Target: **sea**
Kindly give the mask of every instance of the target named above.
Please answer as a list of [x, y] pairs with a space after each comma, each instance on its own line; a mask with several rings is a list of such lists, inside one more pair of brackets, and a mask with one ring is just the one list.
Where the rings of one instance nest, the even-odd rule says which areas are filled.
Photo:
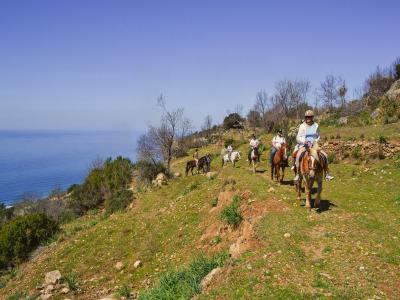
[[140, 133], [129, 131], [97, 131], [45, 130], [0, 130], [0, 203], [10, 206], [24, 198], [40, 198], [45, 197], [55, 188], [67, 189], [71, 184], [81, 183], [87, 174], [92, 163], [99, 159], [114, 158], [120, 155], [129, 158], [134, 161], [136, 157], [136, 142]]

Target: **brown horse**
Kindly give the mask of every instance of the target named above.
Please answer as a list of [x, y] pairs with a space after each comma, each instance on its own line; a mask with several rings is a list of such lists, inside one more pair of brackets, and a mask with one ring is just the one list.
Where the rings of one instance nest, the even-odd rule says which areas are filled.
[[[272, 162], [271, 171], [271, 180], [274, 180], [274, 176], [275, 174], [275, 179], [281, 183], [283, 182], [284, 177], [284, 173], [285, 167], [289, 166], [288, 165], [287, 150], [287, 144], [283, 143], [280, 148], [279, 148], [275, 154]], [[280, 170], [282, 170], [282, 174], [280, 174]]]
[[309, 148], [305, 151], [303, 156], [300, 160], [300, 173], [299, 179], [296, 185], [297, 194], [299, 200], [301, 196], [301, 187], [303, 180], [304, 182], [306, 198], [306, 208], [311, 209], [311, 192], [313, 185], [316, 180], [317, 184], [317, 193], [316, 198], [314, 203], [314, 207], [317, 208], [320, 206], [324, 169], [326, 163], [326, 159], [322, 153], [316, 149], [319, 147], [316, 145], [313, 147]]
[[[202, 157], [198, 160], [197, 169], [197, 174], [199, 174], [200, 170], [202, 170], [204, 174], [210, 171], [211, 160], [211, 156], [210, 154], [206, 154], [206, 155]], [[185, 172], [187, 177], [189, 170], [193, 176], [193, 171], [196, 166], [196, 162], [195, 160], [191, 160], [187, 162], [186, 166], [186, 170]]]

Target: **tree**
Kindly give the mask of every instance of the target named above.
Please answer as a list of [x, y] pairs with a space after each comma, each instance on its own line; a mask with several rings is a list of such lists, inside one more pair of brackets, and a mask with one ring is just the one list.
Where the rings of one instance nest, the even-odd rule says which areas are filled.
[[256, 98], [256, 102], [254, 106], [253, 110], [259, 113], [261, 120], [261, 124], [263, 128], [267, 128], [268, 123], [267, 120], [267, 115], [266, 115], [268, 111], [271, 107], [271, 103], [270, 102], [271, 100], [266, 92], [262, 90], [261, 90], [257, 93]]
[[341, 80], [342, 82], [339, 88], [338, 93], [340, 98], [341, 104], [341, 108], [344, 109], [346, 102], [346, 94], [348, 90], [344, 80]]
[[255, 110], [250, 110], [248, 114], [247, 115], [247, 120], [249, 124], [249, 126], [253, 128], [254, 130], [257, 127], [259, 127], [261, 123], [261, 117], [259, 112]]
[[275, 88], [276, 92], [273, 99], [274, 99], [275, 105], [280, 108], [281, 112], [283, 115], [283, 117], [287, 118], [289, 117], [290, 105], [290, 93], [291, 87], [288, 80], [284, 79], [285, 80], [281, 80], [276, 83]]
[[243, 127], [243, 118], [237, 113], [230, 113], [229, 115], [224, 118], [223, 124], [226, 129], [242, 129]]
[[297, 122], [301, 121], [300, 120], [300, 116], [302, 108], [306, 106], [306, 102], [307, 96], [311, 85], [309, 80], [295, 80], [293, 81], [288, 81], [287, 83], [287, 87], [289, 90], [289, 99], [290, 97], [289, 103], [290, 107], [295, 111], [296, 115]]
[[202, 127], [202, 129], [205, 134], [208, 141], [209, 143], [211, 139], [212, 126], [213, 127], [212, 123], [212, 119], [211, 115], [207, 115], [205, 118], [204, 123]]
[[162, 154], [156, 143], [149, 131], [149, 132], [145, 133], [140, 136], [139, 137], [137, 141], [137, 146], [138, 160], [140, 161], [144, 161], [153, 163], [155, 166], [162, 158]]
[[380, 99], [390, 88], [392, 84], [395, 80], [391, 73], [390, 69], [382, 69], [378, 66], [374, 72], [368, 77], [364, 84], [364, 96], [363, 94], [364, 105], [370, 107], [375, 108], [379, 103]]
[[399, 80], [400, 78], [400, 57], [397, 57], [393, 63], [392, 65], [392, 69], [393, 77], [396, 79], [394, 80]]
[[320, 84], [320, 86], [318, 90], [317, 89], [317, 94], [319, 98], [329, 109], [333, 109], [339, 98], [339, 91], [340, 77], [336, 77], [333, 75], [327, 75], [324, 80]]

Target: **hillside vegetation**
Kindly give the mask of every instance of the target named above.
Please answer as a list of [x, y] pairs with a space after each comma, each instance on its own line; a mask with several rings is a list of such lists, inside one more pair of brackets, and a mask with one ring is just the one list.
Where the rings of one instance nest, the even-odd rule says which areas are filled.
[[[194, 294], [199, 299], [400, 299], [400, 191], [398, 185], [400, 178], [400, 161], [398, 157], [371, 160], [367, 163], [358, 159], [332, 164], [331, 169], [336, 180], [324, 184], [320, 211], [307, 212], [302, 201], [297, 201], [294, 189], [289, 183], [293, 175], [290, 170], [286, 171], [286, 183], [281, 185], [271, 182], [268, 164], [268, 151], [264, 151], [258, 173], [252, 174], [246, 161], [247, 143], [247, 131], [242, 136], [231, 130], [223, 136], [239, 142], [242, 158], [234, 169], [231, 164], [222, 168], [219, 154], [224, 140], [200, 149], [200, 154], [214, 153], [211, 169], [219, 174], [210, 178], [200, 175], [172, 178], [166, 186], [139, 191], [127, 211], [107, 216], [99, 210], [91, 210], [85, 215], [62, 226], [62, 231], [53, 241], [36, 253], [32, 259], [1, 279], [0, 299], [14, 299], [39, 296], [38, 286], [42, 285], [46, 273], [57, 269], [76, 286], [65, 294], [55, 292], [52, 299], [99, 299], [113, 293], [115, 298], [128, 296], [146, 299], [190, 299]], [[321, 128], [323, 137], [340, 134], [342, 139], [350, 137], [375, 140], [383, 134], [387, 140], [399, 141], [400, 123], [353, 128]], [[229, 206], [240, 215], [237, 226], [229, 225], [222, 213]], [[218, 266], [222, 268], [202, 290], [198, 284], [209, 271]], [[183, 173], [188, 156], [171, 161], [172, 171]], [[262, 134], [261, 139], [268, 149], [272, 135]], [[142, 266], [134, 265], [139, 259]]]

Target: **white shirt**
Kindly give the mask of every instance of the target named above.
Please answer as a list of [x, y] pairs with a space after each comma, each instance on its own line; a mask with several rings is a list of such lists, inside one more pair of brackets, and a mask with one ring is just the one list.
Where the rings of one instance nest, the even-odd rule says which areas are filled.
[[229, 152], [232, 152], [233, 150], [233, 148], [230, 144], [227, 148], [228, 153]]
[[250, 146], [254, 148], [258, 147], [260, 143], [258, 140], [259, 139], [251, 139], [250, 142]]
[[300, 125], [298, 133], [296, 139], [298, 144], [304, 144], [307, 142], [318, 142], [320, 139], [320, 135], [319, 128], [318, 124], [314, 122], [312, 125], [309, 125], [305, 122]]
[[286, 143], [285, 138], [282, 136], [276, 135], [278, 136], [276, 136], [272, 139], [272, 143], [274, 147], [278, 149], [280, 148], [282, 144]]

